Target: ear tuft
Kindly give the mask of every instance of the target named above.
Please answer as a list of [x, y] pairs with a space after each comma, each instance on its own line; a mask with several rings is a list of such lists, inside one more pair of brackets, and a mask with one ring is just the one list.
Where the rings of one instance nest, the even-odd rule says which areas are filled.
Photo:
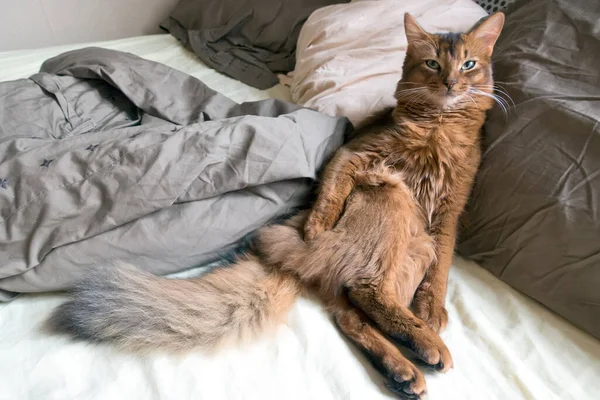
[[425, 40], [429, 37], [429, 34], [419, 25], [414, 17], [408, 13], [404, 13], [404, 23], [405, 31], [408, 43]]
[[504, 24], [505, 18], [504, 14], [502, 12], [498, 12], [491, 15], [484, 21], [470, 32], [469, 36], [480, 43], [486, 48], [488, 55], [492, 55], [493, 48], [499, 36]]

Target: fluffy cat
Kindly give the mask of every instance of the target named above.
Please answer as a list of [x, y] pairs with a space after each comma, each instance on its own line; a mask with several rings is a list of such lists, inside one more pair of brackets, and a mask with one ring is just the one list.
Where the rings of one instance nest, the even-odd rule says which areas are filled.
[[492, 50], [503, 25], [505, 16], [497, 12], [467, 33], [432, 34], [424, 31], [411, 15], [405, 14], [405, 31], [409, 43], [401, 80], [396, 89], [397, 106], [368, 121], [334, 157], [325, 169], [315, 205], [282, 224], [260, 228], [252, 251], [229, 267], [216, 269], [198, 278], [182, 280], [160, 278], [135, 269], [105, 269], [90, 276], [75, 289], [73, 299], [58, 307], [48, 322], [50, 329], [88, 340], [109, 342], [126, 349], [143, 352], [150, 349], [183, 350], [196, 347], [209, 348], [259, 334], [284, 319], [293, 302], [304, 291], [312, 291], [322, 300], [341, 331], [360, 348], [387, 378], [389, 388], [405, 398], [420, 398], [426, 391], [425, 379], [417, 367], [403, 355], [390, 339], [409, 347], [424, 362], [444, 372], [453, 366], [452, 356], [438, 334], [446, 325], [445, 294], [459, 216], [465, 206], [480, 159], [480, 137], [486, 111], [493, 106]]

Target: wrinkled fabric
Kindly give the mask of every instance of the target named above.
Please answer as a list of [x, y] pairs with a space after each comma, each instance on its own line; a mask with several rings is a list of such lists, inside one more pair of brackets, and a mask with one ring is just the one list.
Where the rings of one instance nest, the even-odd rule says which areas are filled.
[[293, 101], [332, 116], [346, 116], [357, 126], [368, 116], [387, 107], [395, 105], [394, 91], [402, 75], [402, 69], [407, 47], [403, 21], [404, 13], [408, 12], [415, 16], [423, 28], [431, 32], [466, 31], [481, 18], [487, 15], [483, 9], [471, 0], [380, 0], [376, 1], [361, 1], [324, 7], [314, 12], [303, 26], [299, 36], [296, 54], [296, 68], [286, 76], [281, 76], [281, 82], [290, 86]]
[[458, 249], [461, 254], [475, 260], [503, 280], [600, 338], [600, 7], [600, 3], [582, 0], [532, 0], [528, 2], [519, 2], [508, 16], [504, 30], [497, 44], [494, 58], [495, 78], [501, 89], [513, 99], [506, 102], [511, 108], [507, 119], [499, 105], [492, 111], [486, 124], [483, 162], [474, 187]]
[[350, 123], [344, 118], [332, 118], [277, 99], [238, 104], [207, 87], [197, 79], [161, 64], [145, 60], [131, 54], [96, 48], [87, 48], [62, 54], [45, 62], [40, 72], [27, 79], [0, 83], [0, 286], [6, 300], [16, 293], [67, 289], [89, 266], [110, 264], [112, 260], [125, 260], [153, 273], [162, 274], [178, 271], [218, 258], [246, 235], [265, 223], [305, 204], [318, 169], [342, 142]]
[[[321, 306], [307, 299], [300, 299], [287, 320], [274, 335], [267, 335], [240, 348], [231, 348], [211, 354], [192, 352], [183, 356], [158, 354], [135, 357], [115, 351], [111, 346], [98, 346], [40, 332], [39, 327], [54, 308], [66, 299], [62, 294], [23, 296], [0, 307], [0, 398], [10, 400], [84, 399], [89, 400], [183, 400], [232, 400], [390, 400], [398, 398], [386, 389], [380, 375], [352, 344], [343, 338]], [[446, 307], [449, 314], [449, 324], [442, 337], [452, 353], [455, 368], [446, 374], [425, 370], [429, 400], [567, 400], [600, 399], [600, 342], [535, 302], [512, 289], [482, 268], [456, 257], [450, 272]], [[190, 55], [165, 34], [101, 44], [151, 58], [193, 75], [236, 101], [262, 100], [267, 94], [222, 76], [198, 62], [190, 62]], [[62, 48], [0, 54], [0, 76], [25, 77], [37, 71], [42, 60], [66, 50]], [[176, 277], [195, 276], [204, 272], [203, 268], [181, 273]]]
[[[355, 346], [341, 335], [324, 308], [313, 300], [301, 298], [294, 306], [285, 322], [272, 333], [264, 335], [241, 346], [233, 346], [208, 354], [200, 350], [177, 354], [154, 353], [136, 357], [117, 351], [110, 345], [94, 345], [40, 332], [39, 327], [56, 307], [67, 299], [64, 295], [52, 294], [41, 296], [23, 296], [10, 303], [0, 305], [0, 398], [8, 400], [79, 400], [399, 400], [398, 396], [385, 388], [385, 380]], [[542, 306], [512, 289], [481, 267], [456, 257], [450, 271], [447, 301], [449, 324], [441, 336], [453, 355], [454, 368], [445, 374], [426, 368], [422, 369], [427, 381], [427, 400], [600, 400], [600, 342]], [[192, 270], [176, 276], [196, 276], [203, 271]]]
[[204, 63], [220, 72], [259, 89], [266, 89], [278, 84], [277, 73], [286, 73], [294, 69], [296, 43], [302, 25], [312, 12], [323, 6], [345, 2], [349, 0], [181, 0], [161, 26], [194, 52]]

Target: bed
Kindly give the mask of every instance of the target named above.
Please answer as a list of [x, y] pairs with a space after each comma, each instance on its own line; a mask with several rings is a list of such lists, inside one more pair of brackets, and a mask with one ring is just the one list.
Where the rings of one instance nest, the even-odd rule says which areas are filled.
[[[0, 400], [105, 399], [244, 399], [393, 399], [393, 395], [384, 388], [381, 378], [366, 361], [337, 331], [318, 303], [310, 299], [299, 299], [286, 323], [279, 328], [274, 337], [265, 337], [244, 347], [227, 349], [210, 356], [199, 353], [177, 356], [157, 354], [140, 357], [120, 353], [110, 347], [70, 341], [66, 338], [46, 335], [39, 330], [39, 325], [66, 297], [60, 294], [22, 296], [0, 307]], [[444, 375], [427, 372], [429, 399], [600, 399], [600, 342], [528, 298], [518, 293], [474, 263], [456, 257], [451, 271], [447, 304], [450, 322], [443, 336], [454, 357], [455, 369]], [[274, 98], [290, 100], [289, 90], [281, 84], [262, 92], [218, 73], [203, 64], [169, 35], [152, 35], [93, 44], [106, 48], [125, 51], [162, 63], [194, 76], [237, 102]], [[36, 72], [43, 61], [62, 52], [90, 45], [83, 44], [34, 50], [0, 53], [0, 81], [26, 77]], [[198, 270], [190, 270], [177, 276], [198, 275]]]

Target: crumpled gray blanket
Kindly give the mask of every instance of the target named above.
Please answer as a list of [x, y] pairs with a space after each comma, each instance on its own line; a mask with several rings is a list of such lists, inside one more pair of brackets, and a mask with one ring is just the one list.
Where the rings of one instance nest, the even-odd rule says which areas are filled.
[[279, 81], [277, 74], [286, 73], [294, 69], [296, 45], [304, 22], [315, 10], [329, 5], [350, 2], [347, 0], [180, 0], [161, 26], [193, 52], [207, 65], [233, 78], [260, 89], [266, 89], [276, 85]]
[[163, 65], [126, 53], [97, 48], [87, 48], [60, 55], [45, 62], [39, 73], [27, 79], [0, 83], [0, 300], [6, 301], [21, 293], [68, 289], [90, 267], [122, 260], [156, 274], [167, 274], [215, 260], [258, 227], [306, 203], [317, 171], [342, 143], [350, 122], [343, 118], [333, 118], [278, 100], [269, 100], [239, 104], [210, 89], [197, 79]]

